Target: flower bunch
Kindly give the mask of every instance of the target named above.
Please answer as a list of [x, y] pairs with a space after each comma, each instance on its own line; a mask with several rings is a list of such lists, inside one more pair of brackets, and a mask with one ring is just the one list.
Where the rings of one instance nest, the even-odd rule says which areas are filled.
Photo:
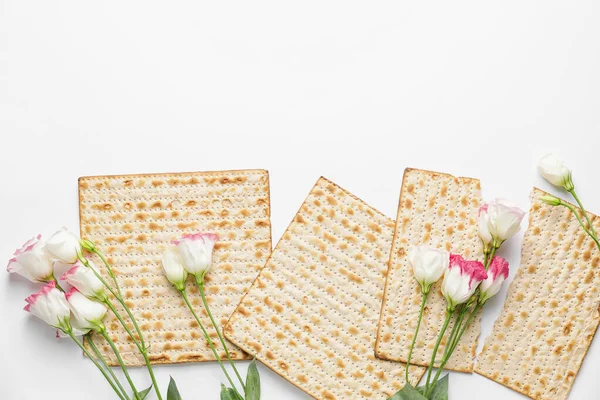
[[541, 175], [549, 182], [555, 186], [562, 188], [569, 192], [576, 202], [582, 212], [577, 211], [574, 206], [555, 196], [549, 194], [541, 197], [541, 200], [552, 206], [560, 206], [568, 208], [576, 218], [584, 231], [595, 243], [600, 251], [600, 242], [595, 228], [575, 190], [575, 186], [572, 179], [572, 173], [562, 160], [551, 154], [545, 156], [539, 161], [538, 168]]
[[[484, 257], [483, 262], [476, 260], [468, 260], [457, 254], [451, 254], [445, 251], [425, 246], [409, 248], [408, 259], [413, 271], [413, 275], [420, 287], [422, 295], [422, 301], [415, 331], [407, 360], [406, 371], [406, 379], [408, 383], [408, 370], [427, 301], [431, 288], [442, 276], [441, 291], [447, 303], [445, 319], [434, 346], [425, 385], [415, 389], [409, 384], [390, 399], [401, 398], [431, 399], [443, 392], [447, 392], [447, 378], [439, 379], [440, 375], [472, 320], [488, 300], [498, 293], [509, 274], [509, 265], [505, 259], [496, 255], [497, 251], [505, 241], [518, 232], [525, 213], [517, 206], [505, 200], [497, 199], [482, 206], [479, 212], [479, 235], [482, 241]], [[446, 342], [442, 357], [435, 377], [431, 380], [434, 364], [438, 364], [436, 358], [440, 345], [453, 318], [454, 324]]]
[[[105, 257], [91, 241], [81, 239], [63, 227], [44, 242], [39, 235], [25, 243], [20, 249], [16, 250], [7, 267], [8, 272], [19, 274], [33, 282], [46, 283], [41, 289], [26, 299], [27, 304], [24, 309], [56, 329], [56, 337], [69, 337], [78, 345], [100, 371], [121, 400], [143, 400], [153, 387], [159, 400], [163, 400], [147, 354], [148, 348], [135, 318], [123, 299], [118, 282], [110, 265]], [[128, 371], [116, 345], [107, 331], [103, 321], [109, 309], [113, 312], [143, 356], [153, 384], [145, 390], [138, 391]], [[89, 335], [93, 331], [104, 338], [114, 353], [132, 391], [132, 395], [125, 389]], [[109, 284], [102, 276], [96, 266], [85, 256], [84, 252], [96, 255], [102, 260], [108, 275], [112, 278], [113, 286]], [[109, 297], [108, 292], [123, 307], [136, 331], [135, 335]], [[71, 264], [70, 269], [60, 277], [60, 281], [55, 276], [55, 263]], [[71, 286], [68, 292], [64, 290], [59, 281]], [[87, 342], [91, 351], [83, 344]], [[175, 386], [173, 381], [170, 386]]]
[[[205, 278], [212, 266], [212, 255], [215, 243], [219, 240], [218, 235], [211, 233], [197, 233], [184, 236], [172, 242], [174, 246], [166, 250], [162, 256], [162, 265], [166, 277], [180, 293], [184, 301], [200, 327], [205, 339], [229, 382], [230, 388], [221, 384], [221, 400], [260, 400], [260, 382], [258, 370], [255, 361], [250, 364], [245, 383], [233, 361], [223, 336], [211, 312], [205, 293]], [[204, 308], [225, 352], [227, 358], [243, 390], [239, 391], [230, 375], [221, 358], [212, 339], [202, 321], [197, 314], [188, 298], [186, 283], [188, 276], [192, 276], [195, 283], [198, 286]]]

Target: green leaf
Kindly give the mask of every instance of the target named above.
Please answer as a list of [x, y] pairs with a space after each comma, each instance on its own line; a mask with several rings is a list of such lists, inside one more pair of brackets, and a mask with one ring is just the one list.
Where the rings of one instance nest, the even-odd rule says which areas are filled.
[[260, 378], [255, 358], [250, 364], [247, 372], [245, 394], [245, 400], [259, 400], [260, 398], [261, 387], [260, 386]]
[[168, 388], [167, 396], [167, 400], [182, 400], [182, 398], [180, 394], [176, 384], [173, 378], [171, 376]]
[[449, 388], [449, 374], [446, 374], [445, 376], [436, 382], [432, 390], [430, 400], [448, 400], [449, 396], [448, 392]]
[[222, 384], [221, 383], [221, 388], [220, 399], [223, 400], [244, 400], [234, 389], [226, 387]]
[[424, 396], [416, 389], [411, 385], [408, 382], [402, 389], [388, 399], [389, 400], [426, 400], [428, 399]]
[[139, 396], [141, 400], [144, 400], [151, 390], [152, 389], [152, 385], [150, 385], [150, 387], [142, 391], [138, 392], [138, 396]]

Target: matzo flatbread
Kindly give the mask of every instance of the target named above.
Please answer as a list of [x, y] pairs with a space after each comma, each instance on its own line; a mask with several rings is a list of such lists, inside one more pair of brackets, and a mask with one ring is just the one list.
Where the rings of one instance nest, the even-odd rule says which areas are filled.
[[[529, 226], [523, 241], [521, 265], [511, 285], [501, 313], [478, 359], [476, 372], [534, 399], [553, 400], [566, 399], [600, 322], [599, 306], [600, 302], [600, 278], [598, 269], [600, 254], [593, 240], [586, 235], [571, 212], [566, 207], [553, 207], [542, 202], [539, 198], [547, 193], [535, 188], [531, 197], [532, 201]], [[600, 230], [600, 219], [590, 213], [596, 229]]]
[[[406, 168], [403, 180], [395, 230], [376, 345], [376, 355], [384, 359], [406, 362], [417, 322], [422, 296], [418, 283], [414, 280], [407, 254], [411, 246], [428, 245], [461, 255], [469, 259], [483, 260], [481, 240], [478, 235], [478, 212], [481, 200], [479, 179], [459, 178], [440, 173]], [[431, 289], [411, 361], [418, 365], [428, 366], [435, 343], [444, 320], [447, 303], [440, 291], [441, 279]], [[480, 330], [479, 318], [475, 318], [468, 328], [445, 369], [467, 372], [472, 372], [477, 340]], [[445, 346], [440, 346], [438, 352], [440, 360]], [[451, 331], [452, 323], [446, 335]]]
[[[302, 390], [318, 399], [385, 399], [400, 389], [404, 384], [405, 365], [376, 359], [373, 350], [379, 312], [393, 232], [394, 222], [328, 180], [321, 178], [317, 182], [294, 219], [277, 245], [271, 257], [225, 327], [225, 336]], [[419, 367], [411, 367], [410, 374], [412, 384], [417, 384], [425, 369]]]
[[[202, 231], [217, 233], [221, 238], [215, 246], [212, 271], [207, 275], [207, 297], [217, 321], [225, 322], [270, 255], [271, 243], [269, 187], [268, 172], [263, 170], [85, 177], [79, 181], [81, 236], [95, 242], [113, 266], [125, 298], [142, 329], [149, 347], [149, 358], [154, 363], [170, 363], [212, 361], [214, 357], [192, 315], [185, 305], [180, 295], [167, 280], [162, 271], [161, 256], [172, 240], [185, 234]], [[109, 312], [105, 321], [109, 333], [118, 345], [127, 365], [142, 365], [143, 359], [115, 317]], [[188, 292], [192, 303], [212, 336], [216, 334], [202, 306], [197, 287], [190, 278], [188, 282]], [[116, 359], [103, 339], [98, 337], [101, 351], [115, 365]], [[234, 359], [248, 359], [247, 355], [233, 345], [230, 352]], [[99, 260], [93, 259], [98, 266], [102, 265]]]

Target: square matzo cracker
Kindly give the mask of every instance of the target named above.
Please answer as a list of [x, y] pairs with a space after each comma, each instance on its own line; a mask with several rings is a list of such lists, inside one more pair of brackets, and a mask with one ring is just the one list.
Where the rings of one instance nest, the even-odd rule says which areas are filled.
[[[478, 212], [481, 200], [479, 179], [459, 178], [440, 173], [406, 168], [403, 180], [395, 230], [376, 345], [376, 355], [384, 359], [406, 362], [417, 322], [422, 296], [419, 285], [414, 279], [407, 253], [412, 246], [428, 245], [461, 255], [468, 259], [483, 260], [482, 243], [478, 235]], [[447, 303], [440, 290], [441, 280], [431, 288], [411, 362], [425, 367], [429, 365], [434, 345], [444, 321]], [[470, 324], [445, 369], [467, 372], [472, 372], [475, 353], [480, 327], [479, 316]], [[445, 346], [440, 346], [438, 353], [440, 359]], [[452, 327], [451, 323], [445, 336], [449, 336]]]
[[[501, 313], [479, 357], [476, 372], [534, 399], [545, 400], [566, 400], [600, 322], [600, 277], [598, 269], [600, 262], [600, 254], [594, 242], [583, 230], [570, 210], [564, 207], [553, 207], [542, 202], [539, 198], [547, 193], [534, 188], [528, 229], [523, 240], [521, 265], [511, 285]], [[600, 230], [599, 218], [590, 213], [595, 229]]]
[[[154, 363], [170, 363], [212, 361], [214, 357], [193, 317], [175, 288], [166, 280], [161, 265], [161, 256], [172, 240], [185, 234], [202, 231], [218, 233], [220, 239], [215, 246], [212, 269], [207, 276], [206, 292], [213, 313], [221, 325], [225, 322], [270, 255], [271, 244], [269, 184], [268, 172], [263, 170], [111, 176], [84, 177], [79, 180], [81, 236], [95, 242], [113, 266], [126, 301], [134, 313], [148, 343], [150, 360]], [[115, 339], [128, 365], [143, 365], [142, 357], [112, 313], [108, 313], [105, 322], [110, 335]], [[216, 334], [203, 308], [196, 285], [189, 278], [188, 291], [191, 301], [212, 336]], [[113, 365], [116, 359], [103, 339], [97, 337], [100, 349]], [[232, 345], [230, 354], [236, 359], [248, 359], [248, 355]], [[95, 265], [102, 266], [100, 260], [94, 259]], [[107, 279], [106, 271], [101, 268]]]
[[[278, 243], [271, 257], [225, 327], [226, 337], [257, 358], [290, 382], [317, 399], [385, 399], [404, 386], [405, 365], [375, 358], [373, 350], [393, 231], [394, 222], [328, 180], [320, 178]], [[424, 368], [413, 366], [410, 371], [411, 383], [416, 384], [424, 372]]]

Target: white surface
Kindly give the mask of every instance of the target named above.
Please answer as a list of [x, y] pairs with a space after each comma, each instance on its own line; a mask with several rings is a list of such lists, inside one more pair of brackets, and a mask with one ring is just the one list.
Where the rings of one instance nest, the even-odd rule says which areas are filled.
[[[395, 217], [402, 172], [407, 165], [481, 178], [485, 197], [506, 196], [528, 210], [528, 195], [533, 184], [548, 188], [534, 172], [535, 161], [548, 150], [558, 153], [573, 169], [581, 197], [592, 211], [600, 212], [596, 159], [600, 142], [600, 3], [596, 1], [431, 1], [425, 2], [283, 1], [171, 2], [137, 1], [32, 1], [0, 0], [0, 181], [2, 185], [0, 255], [8, 260], [15, 248], [38, 231], [48, 234], [63, 224], [75, 230], [78, 222], [76, 180], [81, 175], [250, 168], [267, 168], [271, 175], [273, 237], [277, 241], [316, 179], [323, 174], [390, 216]], [[0, 399], [113, 398], [109, 387], [71, 343], [54, 339], [53, 332], [21, 310], [33, 286], [19, 277], [0, 275], [0, 344]], [[165, 390], [169, 375], [175, 376], [185, 399], [217, 399], [221, 374], [216, 365], [192, 364], [155, 368]], [[482, 377], [452, 373], [451, 399], [475, 399], [482, 392], [488, 400], [525, 398]], [[600, 391], [600, 343], [596, 338], [573, 388], [571, 399], [595, 399]], [[263, 400], [308, 398], [302, 392], [262, 367]], [[486, 305], [482, 336], [489, 334], [504, 293]], [[503, 251], [515, 268], [519, 261], [520, 237], [513, 239]], [[143, 370], [134, 370], [140, 387], [149, 380]]]

